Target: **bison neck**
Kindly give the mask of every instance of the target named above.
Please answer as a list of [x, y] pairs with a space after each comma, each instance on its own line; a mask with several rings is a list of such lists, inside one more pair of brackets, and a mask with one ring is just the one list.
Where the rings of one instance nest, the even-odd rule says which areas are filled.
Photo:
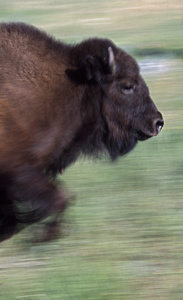
[[[100, 154], [104, 152], [105, 147], [103, 142], [104, 136], [104, 124], [101, 112], [100, 101], [97, 101], [100, 96], [100, 90], [95, 88], [90, 87], [90, 90], [88, 87], [84, 87], [80, 90], [80, 94], [82, 94], [81, 100], [76, 100], [77, 109], [76, 110], [73, 100], [72, 113], [72, 117], [70, 116], [68, 120], [69, 123], [66, 131], [69, 132], [68, 127], [73, 135], [69, 137], [65, 135], [65, 142], [61, 140], [61, 143], [54, 155], [52, 163], [47, 167], [47, 172], [54, 176], [70, 165], [75, 162], [78, 157], [82, 155], [87, 156], [92, 156], [99, 157]], [[75, 94], [77, 94], [79, 90], [75, 89]]]

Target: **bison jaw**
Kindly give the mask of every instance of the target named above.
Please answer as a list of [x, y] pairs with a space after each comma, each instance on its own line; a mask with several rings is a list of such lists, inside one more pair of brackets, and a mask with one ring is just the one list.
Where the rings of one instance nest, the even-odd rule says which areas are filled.
[[113, 161], [119, 157], [120, 156], [122, 156], [128, 153], [133, 150], [136, 145], [138, 141], [137, 139], [131, 136], [126, 136], [122, 138], [117, 140], [112, 138], [108, 139], [106, 143], [105, 141], [105, 146], [112, 160]]

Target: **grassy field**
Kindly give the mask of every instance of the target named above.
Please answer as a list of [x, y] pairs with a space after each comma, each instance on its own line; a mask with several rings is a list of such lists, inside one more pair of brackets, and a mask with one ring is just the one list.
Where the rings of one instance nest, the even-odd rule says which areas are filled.
[[[50, 300], [54, 299], [69, 300], [143, 300], [183, 300], [183, 148], [183, 92], [182, 88], [183, 78], [183, 3], [178, 0], [170, 1], [166, 0], [112, 1], [35, 1], [0, 0], [0, 21], [24, 21], [42, 28], [68, 42], [77, 42], [89, 36], [103, 36], [111, 38], [118, 45], [123, 47], [135, 55], [139, 62], [153, 61], [155, 65], [163, 59], [165, 65], [159, 70], [154, 67], [153, 72], [142, 72], [150, 89], [152, 97], [165, 118], [165, 127], [159, 136], [145, 142], [139, 143], [134, 151], [114, 164], [106, 161], [95, 161], [82, 160], [68, 169], [62, 179], [77, 195], [76, 201], [68, 210], [65, 216], [63, 238], [49, 243], [35, 244], [31, 243], [32, 235], [38, 229], [35, 225], [8, 241], [2, 243], [0, 249], [0, 300], [23, 299], [34, 300]], [[142, 56], [151, 50], [162, 55]]]

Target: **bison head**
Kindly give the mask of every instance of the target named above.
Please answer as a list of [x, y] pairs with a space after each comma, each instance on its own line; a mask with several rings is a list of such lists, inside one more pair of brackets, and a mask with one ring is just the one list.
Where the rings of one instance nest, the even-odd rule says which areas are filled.
[[[116, 47], [110, 40], [92, 39], [83, 42], [74, 48], [75, 59], [77, 68], [73, 70], [67, 70], [69, 76], [77, 82], [84, 85], [87, 91], [83, 100], [84, 107], [88, 105], [87, 109], [82, 109], [87, 111], [85, 122], [85, 129], [90, 122], [92, 129], [92, 134], [90, 134], [90, 142], [83, 152], [89, 152], [96, 147], [98, 149], [102, 147], [109, 153], [111, 158], [114, 159], [129, 152], [135, 146], [138, 141], [142, 141], [158, 134], [162, 128], [164, 123], [161, 113], [157, 109], [150, 96], [148, 88], [140, 74], [139, 68], [134, 58], [121, 49]], [[89, 106], [93, 108], [93, 113], [90, 118], [88, 114]], [[91, 135], [95, 132], [95, 135]]]

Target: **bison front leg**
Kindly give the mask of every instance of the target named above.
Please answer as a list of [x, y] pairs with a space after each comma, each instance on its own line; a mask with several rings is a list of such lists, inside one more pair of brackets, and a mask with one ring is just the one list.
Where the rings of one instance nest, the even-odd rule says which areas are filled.
[[0, 242], [11, 237], [13, 235], [18, 231], [17, 228], [17, 222], [16, 217], [14, 212], [12, 203], [8, 197], [7, 198], [7, 194], [6, 189], [2, 189], [1, 187], [0, 192]]
[[[49, 219], [49, 221], [47, 220], [39, 225], [39, 230], [36, 230], [36, 233], [34, 238], [34, 242], [41, 242], [50, 241], [58, 238], [61, 236], [62, 232], [63, 213], [65, 209], [75, 198], [74, 194], [70, 193], [66, 187], [62, 182], [60, 189], [62, 193], [62, 197], [59, 198], [57, 202], [55, 202], [52, 213]], [[64, 198], [64, 203], [63, 201]]]
[[[46, 226], [48, 234], [45, 233], [45, 239], [48, 240], [48, 235], [52, 239], [58, 237], [58, 218], [65, 209], [67, 205], [67, 198], [65, 192], [65, 190], [59, 189], [57, 185], [52, 181], [44, 174], [35, 169], [31, 168], [22, 168], [14, 177], [13, 181], [8, 191], [8, 197], [12, 202], [17, 224], [21, 224], [22, 226], [35, 223], [53, 214], [54, 220], [51, 224]], [[57, 234], [54, 233], [54, 230], [57, 231]]]

